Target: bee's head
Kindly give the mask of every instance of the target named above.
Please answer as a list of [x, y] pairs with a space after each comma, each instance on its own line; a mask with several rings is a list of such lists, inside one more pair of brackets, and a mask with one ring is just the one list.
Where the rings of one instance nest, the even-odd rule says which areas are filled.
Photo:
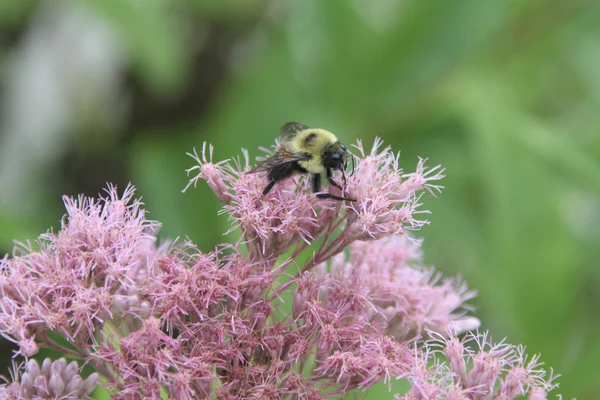
[[325, 168], [340, 169], [340, 170], [345, 166], [347, 158], [347, 151], [345, 145], [338, 141], [327, 145], [323, 154], [323, 164]]

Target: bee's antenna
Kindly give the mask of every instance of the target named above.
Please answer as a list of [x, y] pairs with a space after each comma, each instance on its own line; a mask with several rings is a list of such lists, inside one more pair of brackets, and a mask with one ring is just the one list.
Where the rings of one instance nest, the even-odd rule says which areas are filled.
[[355, 164], [354, 155], [350, 154], [350, 156], [352, 160], [352, 167], [351, 172], [349, 176], [353, 176], [355, 168]]

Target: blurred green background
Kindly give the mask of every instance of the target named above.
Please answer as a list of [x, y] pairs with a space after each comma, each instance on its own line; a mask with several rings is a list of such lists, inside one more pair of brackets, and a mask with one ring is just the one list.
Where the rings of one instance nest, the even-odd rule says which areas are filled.
[[[184, 154], [205, 140], [215, 144], [217, 160], [238, 155], [242, 146], [258, 156], [257, 147], [271, 145], [281, 124], [291, 119], [333, 131], [347, 144], [359, 138], [370, 144], [376, 135], [402, 153], [401, 165], [412, 172], [420, 155], [447, 167], [446, 189], [439, 199], [426, 198], [432, 224], [418, 233], [425, 238], [425, 260], [449, 275], [461, 274], [480, 295], [473, 301], [478, 316], [498, 340], [506, 335], [511, 343], [523, 343], [563, 376], [560, 381], [564, 398], [599, 399], [600, 391], [600, 2], [593, 0], [348, 0], [279, 1], [275, 0], [75, 0], [69, 1], [1, 0], [0, 9], [0, 252], [10, 252], [13, 239], [33, 238], [49, 227], [57, 227], [62, 212], [61, 194], [99, 194], [107, 182], [136, 184], [153, 218], [164, 222], [163, 237], [189, 237], [206, 250], [227, 239], [221, 235], [229, 227], [225, 217], [215, 215], [220, 205], [205, 186], [181, 194], [187, 180], [184, 171], [193, 161]], [[2, 372], [7, 373], [11, 346], [5, 342]], [[385, 387], [370, 390], [368, 398], [384, 398]]]

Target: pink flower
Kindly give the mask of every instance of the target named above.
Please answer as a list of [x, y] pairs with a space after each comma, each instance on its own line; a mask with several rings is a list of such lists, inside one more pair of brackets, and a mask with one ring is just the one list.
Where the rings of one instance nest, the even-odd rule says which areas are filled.
[[32, 244], [23, 244], [14, 250], [15, 258], [0, 260], [0, 310], [0, 333], [19, 344], [21, 353], [29, 357], [38, 351], [33, 338], [46, 342], [52, 341], [46, 336], [46, 330], [50, 329], [60, 333], [68, 340], [82, 345], [89, 342], [95, 331], [108, 319], [122, 317], [114, 311], [124, 312], [117, 305], [122, 298], [133, 296], [144, 282], [148, 265], [154, 256], [154, 234], [158, 226], [156, 222], [146, 220], [140, 201], [132, 201], [134, 190], [130, 185], [120, 198], [115, 187], [111, 186], [107, 190], [108, 196], [97, 202], [81, 196], [77, 199], [64, 197], [67, 214], [58, 233], [49, 232], [40, 236], [36, 252]]
[[252, 243], [251, 247], [262, 256], [278, 255], [299, 241], [314, 242], [320, 234], [327, 234], [327, 226], [344, 226], [343, 236], [345, 240], [338, 245], [340, 249], [355, 240], [368, 240], [401, 233], [408, 229], [417, 229], [428, 222], [416, 219], [418, 214], [428, 212], [419, 209], [420, 191], [425, 190], [432, 192], [441, 190], [441, 186], [430, 183], [443, 178], [443, 170], [438, 166], [430, 170], [424, 166], [424, 159], [419, 161], [416, 172], [404, 175], [398, 164], [400, 155], [393, 153], [389, 147], [380, 150], [382, 142], [377, 138], [372, 149], [367, 155], [360, 140], [356, 146], [358, 153], [355, 171], [347, 179], [345, 190], [348, 196], [358, 201], [345, 204], [342, 216], [336, 215], [341, 203], [319, 199], [312, 193], [310, 182], [303, 176], [278, 182], [268, 195], [263, 196], [262, 191], [269, 183], [263, 175], [246, 173], [250, 168], [247, 152], [243, 163], [239, 158], [233, 163], [212, 163], [212, 146], [204, 146], [200, 157], [195, 152], [192, 156], [198, 165], [188, 169], [188, 173], [198, 171], [197, 175], [192, 178], [189, 185], [196, 185], [199, 179], [204, 179], [225, 205], [224, 210], [233, 222], [232, 230], [241, 228], [246, 240]]
[[[468, 333], [463, 341], [453, 337], [447, 338], [437, 334], [435, 339], [425, 343], [420, 353], [421, 359], [416, 364], [409, 377], [412, 387], [409, 393], [396, 397], [401, 400], [420, 400], [436, 398], [453, 399], [462, 399], [466, 397], [475, 400], [497, 399], [510, 400], [529, 394], [531, 399], [544, 399], [546, 394], [557, 386], [553, 375], [540, 368], [539, 355], [528, 359], [522, 346], [515, 346], [502, 342], [495, 344], [489, 338], [487, 333], [479, 334]], [[441, 354], [448, 360], [447, 364], [441, 359]]]
[[[148, 220], [130, 185], [120, 197], [111, 185], [101, 200], [64, 198], [67, 212], [59, 232], [42, 234], [36, 245], [22, 245], [0, 262], [0, 333], [19, 345], [19, 355], [31, 357], [45, 346], [84, 360], [98, 372], [84, 381], [78, 374], [77, 364], [46, 360], [41, 368], [31, 360], [23, 373], [17, 368], [11, 383], [0, 387], [3, 397], [85, 398], [102, 376], [102, 385], [115, 399], [160, 398], [196, 399], [283, 398], [314, 399], [345, 396], [353, 389], [367, 389], [376, 383], [407, 378], [414, 386], [402, 399], [479, 399], [491, 395], [503, 400], [530, 392], [530, 399], [541, 399], [554, 386], [539, 368], [537, 356], [527, 361], [522, 348], [505, 344], [491, 345], [486, 336], [472, 335], [460, 342], [455, 335], [480, 326], [465, 303], [475, 295], [458, 279], [443, 278], [431, 267], [423, 267], [420, 242], [406, 233], [423, 225], [420, 195], [441, 190], [434, 182], [442, 177], [440, 167], [428, 170], [420, 159], [415, 173], [404, 174], [398, 167], [399, 158], [378, 140], [368, 155], [359, 141], [356, 173], [348, 177], [344, 194], [357, 199], [352, 203], [317, 198], [304, 175], [280, 182], [266, 195], [261, 195], [267, 183], [263, 175], [245, 173], [250, 169], [248, 156], [228, 162], [213, 162], [213, 147], [204, 145], [200, 154], [191, 154], [197, 164], [187, 171], [194, 174], [188, 187], [205, 179], [222, 204], [241, 240], [204, 254], [190, 241], [156, 245], [157, 222]], [[469, 341], [479, 345], [477, 350], [468, 346]], [[58, 334], [69, 344], [54, 340]]]
[[377, 307], [377, 310], [371, 313], [371, 319], [386, 325], [386, 332], [398, 338], [410, 338], [422, 335], [425, 330], [440, 332], [452, 331], [456, 334], [478, 328], [479, 322], [476, 318], [464, 316], [470, 308], [464, 303], [474, 297], [476, 292], [466, 290], [466, 285], [455, 279], [444, 278], [432, 268], [422, 266], [422, 256], [419, 242], [403, 236], [390, 236], [375, 241], [365, 242], [354, 241], [350, 246], [350, 256], [348, 260], [343, 257], [337, 257], [331, 264], [330, 270], [332, 275], [361, 287]]
[[441, 191], [441, 186], [433, 185], [428, 182], [444, 178], [443, 171], [439, 165], [428, 171], [424, 166], [424, 159], [420, 160], [416, 172], [404, 175], [399, 167], [399, 154], [394, 154], [389, 146], [380, 151], [382, 140], [376, 139], [371, 152], [367, 153], [361, 141], [355, 146], [359, 153], [357, 165], [353, 175], [347, 179], [347, 188], [349, 196], [358, 200], [349, 206], [352, 213], [349, 217], [348, 235], [359, 240], [377, 239], [385, 236], [404, 233], [405, 229], [417, 229], [428, 222], [416, 219], [417, 214], [428, 213], [418, 209], [420, 205], [418, 192], [425, 189], [432, 193], [434, 190]]
[[75, 360], [69, 363], [63, 358], [53, 362], [50, 358], [46, 358], [40, 367], [36, 360], [31, 359], [26, 363], [14, 367], [13, 376], [13, 383], [4, 387], [0, 387], [0, 398], [5, 399], [22, 399], [41, 398], [64, 399], [92, 399], [88, 395], [92, 392], [98, 383], [99, 375], [94, 373], [84, 380], [79, 374], [80, 370]]
[[290, 245], [299, 240], [309, 243], [315, 240], [314, 235], [326, 221], [319, 220], [317, 210], [322, 208], [323, 215], [327, 214], [327, 210], [333, 208], [330, 202], [319, 200], [306, 188], [302, 178], [299, 186], [292, 180], [281, 182], [266, 197], [261, 194], [268, 183], [264, 176], [245, 173], [250, 170], [248, 154], [244, 153], [245, 158], [244, 162], [238, 159], [232, 163], [226, 162], [212, 163], [213, 146], [204, 143], [200, 156], [194, 152], [192, 156], [198, 164], [188, 170], [188, 174], [198, 170], [197, 175], [192, 178], [186, 189], [191, 185], [196, 185], [199, 179], [205, 179], [209, 186], [224, 204], [223, 212], [228, 213], [232, 224], [230, 231], [241, 228], [246, 240], [250, 242], [251, 249], [258, 256], [266, 258], [283, 253]]
[[217, 196], [222, 203], [228, 204], [230, 199], [229, 188], [223, 178], [227, 175], [223, 167], [227, 162], [229, 160], [225, 160], [215, 163], [212, 162], [214, 149], [212, 145], [209, 145], [207, 150], [207, 143], [204, 141], [200, 157], [194, 148], [193, 153], [186, 153], [198, 163], [187, 170], [188, 175], [194, 171], [197, 171], [197, 175], [191, 179], [183, 191], [184, 193], [192, 184], [195, 188], [199, 179], [203, 179], [207, 182], [209, 186]]

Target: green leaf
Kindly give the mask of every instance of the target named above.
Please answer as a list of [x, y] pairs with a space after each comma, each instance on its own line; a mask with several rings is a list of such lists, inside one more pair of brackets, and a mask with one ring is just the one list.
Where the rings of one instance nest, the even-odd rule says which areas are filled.
[[169, 8], [170, 2], [162, 0], [129, 1], [113, 0], [82, 0], [75, 3], [83, 3], [106, 20], [118, 35], [120, 40], [133, 62], [134, 66], [148, 86], [159, 94], [169, 94], [178, 89], [183, 83], [188, 72], [188, 58], [191, 54], [184, 46], [184, 41], [182, 36], [185, 32], [178, 28], [178, 22], [174, 15], [170, 15]]

